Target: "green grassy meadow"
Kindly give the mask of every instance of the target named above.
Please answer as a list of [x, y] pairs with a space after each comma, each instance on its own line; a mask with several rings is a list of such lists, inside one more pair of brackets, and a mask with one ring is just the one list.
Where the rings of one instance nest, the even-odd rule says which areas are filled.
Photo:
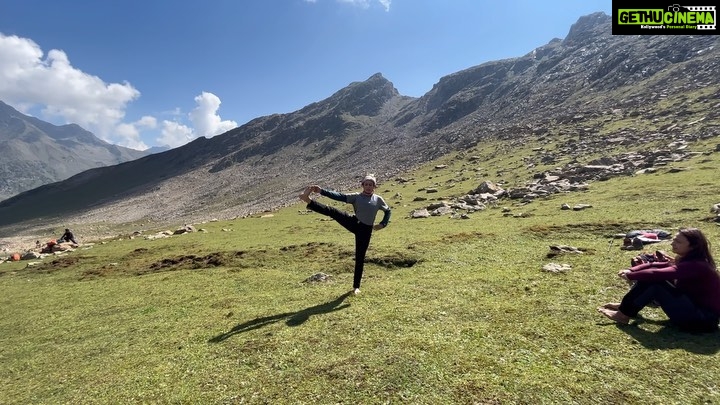
[[[720, 259], [720, 230], [708, 210], [719, 201], [717, 184], [720, 156], [711, 152], [674, 165], [688, 170], [616, 178], [590, 184], [589, 191], [554, 195], [525, 205], [509, 200], [460, 220], [446, 216], [409, 220], [408, 213], [433, 201], [466, 194], [485, 179], [497, 181], [497, 170], [510, 185], [546, 168], [523, 169], [521, 156], [532, 153], [533, 144], [507, 155], [495, 153], [503, 145], [491, 144], [468, 152], [484, 159], [470, 162], [465, 155], [450, 155], [404, 176], [406, 183], [385, 178], [377, 191], [394, 207], [391, 225], [373, 235], [360, 296], [348, 295], [352, 282], [354, 238], [345, 229], [298, 204], [270, 214], [195, 225], [205, 231], [159, 239], [117, 237], [28, 268], [26, 262], [0, 263], [0, 404], [108, 404], [131, 403], [170, 404], [334, 404], [338, 403], [485, 404], [613, 403], [654, 404], [720, 403], [720, 334], [690, 335], [672, 329], [660, 309], [645, 309], [642, 318], [628, 326], [617, 326], [596, 312], [596, 306], [620, 299], [628, 287], [616, 274], [637, 252], [619, 250], [622, 241], [611, 236], [635, 229], [664, 229], [672, 232], [683, 226], [699, 227], [710, 237], [716, 257]], [[585, 252], [548, 258], [549, 245], [571, 245]], [[542, 265], [552, 262], [569, 264], [573, 268], [565, 273], [542, 272]], [[328, 282], [306, 283], [306, 279], [319, 271], [332, 275]], [[559, 210], [562, 203], [593, 205], [583, 211]], [[715, 144], [692, 144], [692, 150], [711, 151]], [[647, 248], [670, 250], [668, 241]], [[437, 187], [438, 193], [426, 194], [425, 187]]]

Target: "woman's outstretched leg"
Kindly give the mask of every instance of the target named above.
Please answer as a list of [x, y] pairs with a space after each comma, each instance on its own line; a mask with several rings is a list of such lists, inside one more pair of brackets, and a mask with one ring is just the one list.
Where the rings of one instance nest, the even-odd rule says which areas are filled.
[[316, 212], [334, 219], [337, 222], [349, 231], [355, 233], [358, 222], [357, 218], [354, 216], [330, 206], [318, 202], [311, 199], [306, 208]]

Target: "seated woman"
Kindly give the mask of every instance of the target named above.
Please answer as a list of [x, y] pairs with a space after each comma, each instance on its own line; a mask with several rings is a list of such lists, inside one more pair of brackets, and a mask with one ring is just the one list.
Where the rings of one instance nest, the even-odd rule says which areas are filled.
[[683, 228], [677, 233], [671, 243], [672, 251], [677, 255], [673, 260], [644, 263], [619, 271], [618, 276], [635, 283], [619, 303], [609, 303], [597, 309], [606, 317], [621, 324], [628, 324], [644, 307], [653, 302], [657, 303], [673, 323], [683, 330], [694, 332], [705, 332], [717, 330], [720, 317], [720, 275], [717, 271], [707, 238], [700, 230], [693, 228]]

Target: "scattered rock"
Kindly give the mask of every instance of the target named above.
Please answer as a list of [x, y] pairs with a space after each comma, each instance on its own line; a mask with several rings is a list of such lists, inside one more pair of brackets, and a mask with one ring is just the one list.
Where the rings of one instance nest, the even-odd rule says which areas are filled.
[[572, 267], [568, 264], [548, 263], [542, 267], [542, 270], [546, 272], [555, 273], [563, 273], [568, 271], [572, 269]]
[[636, 175], [646, 174], [650, 174], [658, 172], [656, 168], [644, 168], [646, 169], [642, 169], [635, 172]]
[[720, 214], [720, 203], [716, 203], [718, 204], [715, 204], [711, 207], [710, 212], [713, 213]]
[[184, 226], [179, 228], [175, 231], [173, 233], [174, 235], [178, 235], [186, 233], [191, 233], [196, 231], [194, 227], [191, 225], [186, 225]]
[[325, 282], [329, 281], [333, 277], [332, 276], [321, 272], [319, 273], [314, 274], [303, 281], [305, 283]]
[[172, 231], [166, 230], [167, 231], [163, 231], [156, 233], [158, 234], [144, 236], [146, 240], [152, 240], [170, 237], [173, 233]]
[[549, 247], [551, 251], [547, 255], [548, 259], [562, 254], [583, 254], [583, 250], [572, 246], [564, 245], [553, 245]]
[[430, 217], [430, 212], [426, 209], [422, 208], [424, 209], [413, 210], [410, 214], [410, 218], [426, 218]]

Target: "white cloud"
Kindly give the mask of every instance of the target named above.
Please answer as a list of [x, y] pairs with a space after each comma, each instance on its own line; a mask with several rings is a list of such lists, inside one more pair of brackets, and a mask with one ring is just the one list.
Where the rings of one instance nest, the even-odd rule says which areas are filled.
[[156, 118], [149, 116], [144, 116], [139, 120], [132, 123], [122, 123], [117, 125], [114, 132], [124, 141], [118, 144], [134, 149], [141, 150], [145, 150], [149, 148], [140, 138], [140, 133], [139, 128], [147, 129], [146, 128], [152, 129], [157, 127], [157, 122]]
[[217, 112], [221, 103], [220, 99], [214, 94], [207, 92], [202, 92], [202, 94], [194, 98], [197, 106], [193, 111], [189, 113], [189, 117], [194, 127], [196, 136], [201, 136], [210, 137], [221, 134], [237, 127], [237, 122], [228, 120], [223, 121]]
[[346, 3], [363, 8], [369, 8], [370, 2], [369, 0], [336, 0], [341, 3]]
[[[34, 41], [16, 36], [6, 36], [0, 32], [0, 99], [27, 115], [40, 111], [39, 118], [52, 122], [75, 123], [90, 131], [107, 142], [141, 150], [147, 149], [148, 145], [141, 139], [141, 134], [158, 127], [157, 118], [147, 115], [134, 122], [124, 122], [127, 104], [140, 97], [140, 92], [129, 83], [107, 83], [98, 77], [84, 72], [72, 66], [68, 57], [62, 50], [51, 49], [45, 58], [42, 50]], [[160, 145], [181, 146], [199, 136], [212, 137], [237, 127], [237, 122], [223, 119], [217, 113], [221, 103], [217, 96], [206, 91], [194, 98], [196, 106], [189, 114], [183, 114], [180, 108], [167, 111], [174, 119], [162, 121], [158, 141]], [[189, 118], [191, 127], [184, 123]]]
[[167, 145], [173, 148], [186, 144], [194, 138], [193, 129], [174, 121], [170, 121], [164, 120], [162, 126], [161, 135], [157, 140], [160, 145]]
[[134, 149], [140, 150], [144, 150], [148, 148], [148, 147], [140, 138], [139, 132], [135, 126], [131, 124], [121, 123], [116, 127], [115, 132], [126, 141], [122, 146], [125, 146]]
[[[49, 51], [45, 60], [42, 50], [34, 41], [16, 36], [6, 36], [0, 33], [0, 99], [26, 113], [36, 107], [40, 107], [43, 119], [61, 118], [67, 123], [75, 123], [112, 143], [131, 144], [137, 141], [127, 127], [123, 127], [116, 131], [116, 127], [122, 122], [127, 104], [140, 96], [140, 92], [129, 83], [106, 83], [98, 77], [84, 72], [73, 67], [64, 51], [55, 49]], [[126, 134], [131, 138], [125, 139]]]
[[182, 111], [179, 107], [175, 107], [174, 109], [167, 111], [166, 111], [161, 114], [165, 115], [168, 115], [178, 117], [182, 115]]
[[[164, 120], [162, 123], [161, 135], [156, 140], [159, 145], [167, 145], [173, 148], [183, 145], [198, 137], [205, 137], [209, 138], [221, 134], [237, 127], [236, 121], [227, 120], [223, 121], [217, 112], [221, 103], [220, 99], [212, 93], [207, 92], [203, 92], [195, 97], [196, 107], [187, 115], [192, 124], [192, 128], [177, 121], [172, 121]], [[179, 109], [173, 110], [179, 113]]]
[[[369, 8], [373, 0], [335, 0], [340, 3], [344, 3], [359, 7], [365, 9]], [[380, 5], [386, 10], [384, 11], [389, 11], [392, 0], [377, 0]], [[319, 0], [303, 0], [307, 3], [311, 3], [315, 4]]]
[[[369, 8], [372, 1], [370, 0], [336, 0], [341, 3], [346, 3], [363, 8]], [[391, 0], [376, 0], [384, 7], [385, 11], [389, 11], [391, 3]]]
[[135, 123], [139, 126], [142, 126], [148, 128], [156, 128], [157, 124], [157, 119], [151, 116], [143, 116], [143, 117]]

